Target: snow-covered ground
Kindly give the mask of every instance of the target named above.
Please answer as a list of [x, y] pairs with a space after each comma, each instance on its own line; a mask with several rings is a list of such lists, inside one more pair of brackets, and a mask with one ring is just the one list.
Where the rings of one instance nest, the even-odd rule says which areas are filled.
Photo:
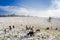
[[52, 18], [51, 22], [49, 24], [48, 19], [48, 18], [39, 17], [41, 18], [37, 17], [0, 17], [0, 28], [1, 26], [4, 27], [8, 27], [10, 25], [20, 26], [21, 24], [26, 25], [32, 25], [42, 27], [49, 27], [51, 25], [55, 27], [60, 27], [60, 18]]
[[[60, 18], [52, 18], [51, 22], [49, 24], [48, 19], [49, 18], [37, 17], [0, 17], [0, 40], [4, 40], [2, 39], [7, 40], [60, 40], [60, 31], [59, 33], [60, 29], [59, 29], [60, 27]], [[34, 30], [38, 29], [38, 28], [42, 31], [35, 33], [35, 36], [33, 37], [24, 38], [25, 35], [26, 37], [26, 30], [25, 29], [26, 25], [29, 26], [34, 26]], [[10, 27], [8, 26], [13, 26], [14, 24], [15, 28], [5, 34], [3, 30], [7, 28], [8, 28]], [[46, 26], [47, 27], [52, 27], [52, 29], [50, 28], [50, 30], [45, 30]], [[58, 30], [55, 30], [56, 26], [58, 29]], [[44, 38], [42, 38], [43, 35]], [[8, 30], [10, 29], [6, 29]]]

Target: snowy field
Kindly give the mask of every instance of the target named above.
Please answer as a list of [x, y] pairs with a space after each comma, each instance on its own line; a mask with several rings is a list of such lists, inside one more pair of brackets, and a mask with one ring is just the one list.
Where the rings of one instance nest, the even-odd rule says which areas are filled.
[[[48, 18], [38, 17], [0, 17], [0, 40], [60, 40], [60, 18], [52, 18], [51, 22], [48, 22]], [[27, 35], [25, 34], [29, 31], [26, 30], [26, 26], [30, 27], [28, 26], [34, 26], [34, 31], [36, 31], [36, 29], [40, 29], [40, 31], [35, 33], [36, 34], [32, 37], [28, 37], [30, 36], [25, 37], [23, 37]], [[13, 29], [12, 27], [12, 30], [9, 30], [9, 28], [8, 30], [9, 26], [13, 26], [14, 24], [15, 28]], [[5, 35], [4, 29], [7, 29], [7, 31], [7, 33]], [[47, 27], [51, 28], [48, 30], [46, 30]], [[56, 29], [57, 27], [57, 31]]]
[[60, 18], [52, 18], [51, 22], [49, 24], [48, 19], [48, 18], [39, 17], [41, 18], [37, 17], [0, 17], [0, 26], [6, 28], [4, 27], [8, 27], [10, 25], [15, 25], [16, 27], [20, 27], [21, 23], [23, 25], [32, 25], [40, 27], [45, 27], [43, 28], [50, 27], [51, 25], [55, 27], [60, 27]]

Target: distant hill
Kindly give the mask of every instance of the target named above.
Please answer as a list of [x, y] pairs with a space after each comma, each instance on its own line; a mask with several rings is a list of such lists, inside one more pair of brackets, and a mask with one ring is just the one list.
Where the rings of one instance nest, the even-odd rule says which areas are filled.
[[13, 14], [9, 15], [1, 15], [0, 13], [0, 17], [28, 17], [30, 16], [20, 15]]

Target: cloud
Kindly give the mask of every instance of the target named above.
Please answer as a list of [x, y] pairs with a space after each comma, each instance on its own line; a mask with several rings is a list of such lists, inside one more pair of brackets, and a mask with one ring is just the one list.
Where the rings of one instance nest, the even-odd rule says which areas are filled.
[[56, 17], [60, 17], [60, 0], [52, 0], [52, 2], [51, 0], [52, 4], [49, 8], [50, 11], [52, 15]]
[[0, 10], [1, 9], [8, 12], [8, 14], [12, 14], [23, 15], [28, 15], [35, 16], [36, 15], [38, 11], [36, 10], [25, 8], [23, 8], [15, 6], [0, 6]]
[[8, 12], [8, 14], [14, 14], [21, 15], [19, 14], [23, 15], [24, 13], [24, 15], [28, 13], [28, 10], [26, 8], [22, 8], [15, 6], [0, 6], [0, 10], [1, 9]]
[[13, 14], [22, 15], [29, 15], [33, 16], [46, 17], [50, 17], [48, 16], [56, 17], [60, 17], [60, 0], [51, 0], [52, 4], [47, 10], [36, 10], [27, 8], [15, 6], [0, 6], [0, 10], [1, 9], [8, 12], [9, 14]]

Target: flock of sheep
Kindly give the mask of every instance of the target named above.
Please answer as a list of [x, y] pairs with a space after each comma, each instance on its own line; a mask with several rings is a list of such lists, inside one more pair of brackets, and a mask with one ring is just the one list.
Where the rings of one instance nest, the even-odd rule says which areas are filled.
[[[60, 40], [60, 34], [58, 30], [58, 28], [57, 28], [54, 30], [51, 29], [51, 31], [48, 26], [46, 29], [41, 29], [40, 27], [38, 28], [31, 25], [29, 26], [25, 25], [27, 26], [20, 28], [15, 27], [17, 26], [11, 25], [13, 26], [9, 26], [9, 27], [2, 30], [0, 30], [0, 40]], [[22, 24], [21, 26], [23, 26]]]
[[[31, 17], [29, 18], [29, 17], [23, 17], [23, 18], [22, 17], [21, 18], [19, 17], [18, 18], [17, 17], [15, 18], [14, 16], [13, 18], [10, 17], [10, 18], [6, 17], [6, 18], [0, 18], [0, 40], [60, 40], [60, 31], [58, 27], [54, 27], [53, 24], [52, 25], [49, 24], [51, 23], [51, 17], [50, 16], [48, 22], [44, 23], [46, 21], [42, 19], [40, 19], [39, 18], [37, 19], [37, 18], [31, 18]], [[42, 24], [42, 22], [45, 24]], [[41, 20], [42, 22], [39, 21]], [[46, 25], [47, 23], [48, 25]], [[48, 25], [50, 25], [49, 27]], [[2, 29], [1, 29], [2, 26]], [[33, 19], [35, 19], [33, 20]], [[25, 23], [25, 22], [27, 22]], [[31, 23], [29, 24], [29, 23]], [[28, 20], [27, 19], [28, 19]], [[33, 21], [32, 21], [33, 20]], [[35, 20], [35, 21], [34, 21]], [[44, 21], [44, 22], [43, 22]], [[36, 22], [36, 23], [35, 22]], [[41, 24], [41, 25], [40, 25]], [[46, 25], [46, 26], [45, 25]], [[47, 27], [46, 27], [47, 26]], [[43, 27], [44, 27], [44, 28]]]

